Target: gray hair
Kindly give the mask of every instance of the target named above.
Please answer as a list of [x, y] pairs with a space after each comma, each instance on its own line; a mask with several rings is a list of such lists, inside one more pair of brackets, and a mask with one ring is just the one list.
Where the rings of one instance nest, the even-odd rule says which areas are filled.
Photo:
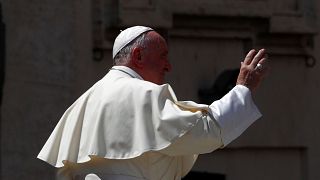
[[129, 62], [131, 55], [132, 50], [136, 47], [146, 48], [148, 43], [150, 40], [150, 39], [147, 35], [148, 32], [151, 32], [149, 31], [145, 32], [140, 35], [135, 39], [128, 44], [118, 52], [114, 58], [114, 64], [117, 65], [121, 65], [126, 64]]

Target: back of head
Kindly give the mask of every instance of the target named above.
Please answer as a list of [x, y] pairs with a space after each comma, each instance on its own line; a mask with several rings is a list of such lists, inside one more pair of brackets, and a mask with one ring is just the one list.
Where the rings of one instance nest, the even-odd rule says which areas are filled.
[[121, 31], [121, 32], [116, 38], [113, 47], [113, 58], [116, 65], [122, 62], [124, 58], [125, 60], [130, 53], [132, 49], [132, 45], [134, 45], [137, 40], [139, 44], [144, 38], [144, 35], [148, 32], [153, 30], [152, 28], [143, 26], [134, 26]]

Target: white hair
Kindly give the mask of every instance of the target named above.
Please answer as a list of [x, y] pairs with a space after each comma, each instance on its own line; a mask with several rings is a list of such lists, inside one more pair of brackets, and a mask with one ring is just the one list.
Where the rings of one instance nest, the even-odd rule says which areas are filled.
[[150, 40], [150, 39], [147, 35], [148, 32], [151, 32], [149, 31], [148, 31], [144, 33], [143, 33], [136, 38], [128, 44], [117, 53], [114, 58], [114, 64], [116, 65], [120, 65], [127, 64], [129, 61], [131, 57], [131, 53], [134, 48], [137, 47], [146, 48], [148, 43]]

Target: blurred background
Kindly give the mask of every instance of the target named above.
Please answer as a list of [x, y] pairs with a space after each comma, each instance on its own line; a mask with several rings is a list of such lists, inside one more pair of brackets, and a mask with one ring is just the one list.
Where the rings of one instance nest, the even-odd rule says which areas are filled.
[[135, 25], [145, 25], [153, 27], [167, 39], [169, 50], [169, 57], [174, 69], [167, 75], [167, 80], [174, 89], [179, 100], [191, 100], [201, 103], [208, 103], [220, 97], [233, 86], [240, 63], [251, 48], [267, 48], [272, 68], [268, 76], [254, 97], [264, 116], [254, 124], [241, 136], [227, 147], [209, 154], [201, 155], [187, 179], [242, 180], [319, 180], [320, 154], [320, 120], [319, 116], [320, 88], [320, 54], [319, 21], [320, 3], [315, 0], [162, 0], [73, 0], [1, 0], [0, 45], [1, 153], [1, 180], [32, 180], [55, 179], [55, 168], [37, 159], [37, 155], [65, 110], [84, 92], [107, 73], [112, 64], [112, 47], [114, 39], [121, 29]]

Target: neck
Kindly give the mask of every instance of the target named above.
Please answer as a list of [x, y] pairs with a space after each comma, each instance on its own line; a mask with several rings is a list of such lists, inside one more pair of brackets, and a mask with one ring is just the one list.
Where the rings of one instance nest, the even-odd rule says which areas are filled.
[[143, 74], [140, 69], [135, 66], [134, 64], [130, 63], [119, 63], [115, 65], [118, 66], [125, 66], [131, 69], [137, 73], [142, 77], [144, 76], [142, 76]]

